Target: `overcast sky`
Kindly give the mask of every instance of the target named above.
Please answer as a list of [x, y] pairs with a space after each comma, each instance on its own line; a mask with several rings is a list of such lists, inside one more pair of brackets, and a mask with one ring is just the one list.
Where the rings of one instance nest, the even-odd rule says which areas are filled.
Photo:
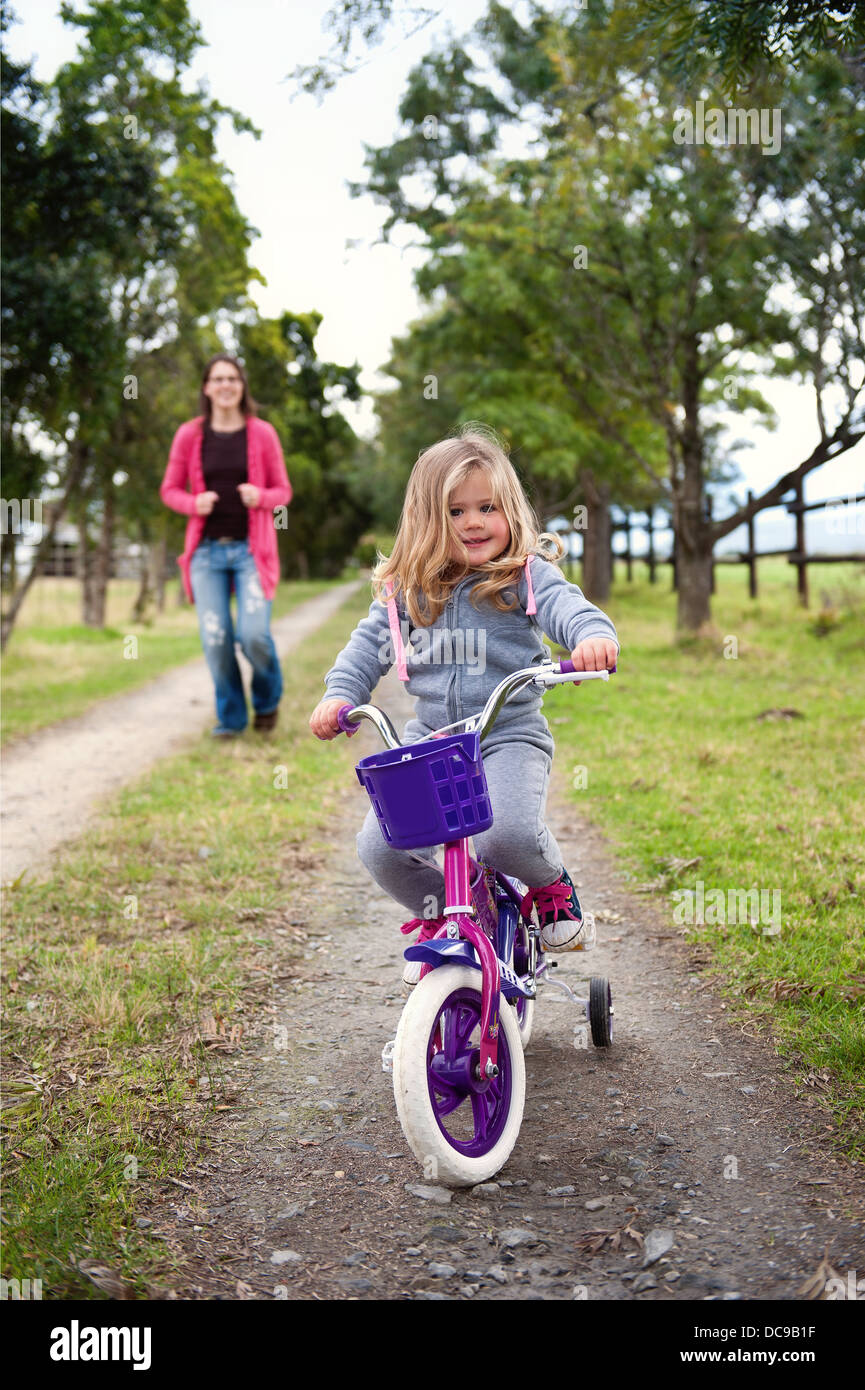
[[[363, 178], [363, 146], [389, 143], [398, 132], [396, 109], [409, 69], [420, 60], [436, 36], [465, 33], [486, 8], [486, 0], [438, 0], [439, 18], [418, 34], [404, 39], [398, 29], [372, 52], [362, 71], [342, 81], [320, 106], [310, 97], [295, 96], [286, 75], [298, 64], [316, 61], [328, 48], [321, 24], [329, 6], [326, 0], [190, 0], [206, 41], [191, 69], [190, 82], [204, 77], [214, 97], [240, 110], [262, 130], [262, 139], [236, 134], [224, 121], [219, 142], [220, 157], [233, 173], [237, 204], [259, 234], [250, 258], [268, 281], [252, 293], [263, 315], [316, 309], [324, 315], [317, 343], [321, 356], [343, 363], [361, 362], [361, 383], [370, 389], [384, 384], [377, 370], [387, 360], [391, 342], [422, 309], [412, 285], [412, 270], [421, 260], [418, 251], [375, 244], [385, 213], [371, 198], [351, 198], [346, 183]], [[742, 484], [760, 491], [805, 457], [819, 440], [811, 392], [788, 383], [772, 381], [763, 388], [780, 415], [779, 428], [772, 434], [741, 420], [735, 434], [752, 440], [755, 447], [741, 454]], [[19, 21], [7, 35], [8, 50], [15, 59], [33, 58], [36, 76], [46, 81], [75, 53], [77, 31], [59, 21], [59, 0], [12, 0]], [[836, 462], [824, 466], [806, 480], [806, 496], [812, 500], [865, 492], [865, 441]], [[362, 434], [371, 434], [375, 421], [367, 402], [359, 412], [346, 412]], [[767, 547], [777, 519], [767, 513], [760, 521]]]

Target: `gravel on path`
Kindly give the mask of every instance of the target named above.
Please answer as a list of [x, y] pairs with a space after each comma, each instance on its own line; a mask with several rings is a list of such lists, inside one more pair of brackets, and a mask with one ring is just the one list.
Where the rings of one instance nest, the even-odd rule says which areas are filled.
[[[16, 741], [3, 755], [0, 824], [3, 884], [15, 880], [26, 868], [32, 877], [47, 864], [58, 845], [81, 834], [101, 803], [160, 759], [178, 751], [215, 722], [213, 685], [203, 656], [173, 670], [126, 695], [103, 699], [82, 714]], [[272, 624], [272, 635], [281, 658], [334, 614], [363, 581], [355, 579], [314, 597]], [[238, 648], [238, 656], [248, 691], [251, 669]]]
[[[625, 884], [613, 847], [578, 814], [554, 766], [547, 816], [584, 903], [598, 919], [599, 946], [593, 953], [560, 955], [559, 974], [574, 990], [592, 974], [611, 977], [617, 1034], [609, 1052], [583, 1045], [576, 1008], [553, 988], [541, 992], [527, 1064], [527, 1097], [522, 1131], [506, 1168], [480, 1189], [451, 1191], [429, 1184], [405, 1144], [379, 1056], [402, 1011], [400, 924], [407, 914], [371, 882], [357, 859], [354, 838], [368, 808], [364, 792], [353, 782], [328, 832], [329, 847], [306, 865], [304, 888], [285, 904], [285, 921], [273, 937], [273, 980], [268, 1003], [248, 1030], [246, 1050], [224, 1060], [224, 1111], [212, 1119], [209, 1150], [184, 1177], [183, 1193], [166, 1185], [152, 1193], [153, 1229], [184, 1264], [169, 1296], [190, 1299], [800, 1300], [808, 1297], [807, 1282], [865, 1269], [863, 1168], [841, 1160], [830, 1147], [828, 1117], [816, 1099], [800, 1095], [769, 1042], [730, 1020], [715, 990], [699, 972], [698, 950], [675, 931], [661, 905]], [[399, 726], [413, 709], [392, 672], [373, 696]], [[356, 759], [376, 750], [379, 736], [366, 724], [353, 742]], [[284, 942], [304, 938], [304, 959], [288, 968]]]

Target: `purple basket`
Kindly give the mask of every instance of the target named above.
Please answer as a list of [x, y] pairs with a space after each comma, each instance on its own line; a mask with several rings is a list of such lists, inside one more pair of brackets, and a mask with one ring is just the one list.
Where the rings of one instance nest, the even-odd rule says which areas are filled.
[[359, 781], [368, 793], [385, 839], [393, 847], [403, 849], [432, 846], [467, 837], [490, 827], [494, 823], [481, 755], [479, 733], [473, 732], [422, 741], [369, 756], [358, 763], [356, 770]]

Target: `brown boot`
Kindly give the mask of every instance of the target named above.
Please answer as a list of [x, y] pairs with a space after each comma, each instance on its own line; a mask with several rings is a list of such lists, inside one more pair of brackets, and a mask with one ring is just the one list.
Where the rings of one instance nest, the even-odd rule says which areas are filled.
[[278, 717], [278, 707], [269, 712], [260, 714], [255, 714], [253, 727], [257, 731], [270, 731], [274, 729], [277, 723]]

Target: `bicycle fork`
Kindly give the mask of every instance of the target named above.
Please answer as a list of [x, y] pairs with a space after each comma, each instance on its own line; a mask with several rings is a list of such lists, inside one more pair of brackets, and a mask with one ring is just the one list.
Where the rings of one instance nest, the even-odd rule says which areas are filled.
[[[498, 959], [494, 947], [478, 923], [470, 886], [470, 860], [467, 838], [444, 843], [445, 906], [443, 915], [448, 923], [437, 931], [434, 939], [463, 936], [476, 951], [481, 966], [481, 1031], [478, 1079], [485, 1080], [498, 1075], [497, 1053], [501, 980]], [[421, 979], [432, 967], [426, 963], [421, 967]]]

